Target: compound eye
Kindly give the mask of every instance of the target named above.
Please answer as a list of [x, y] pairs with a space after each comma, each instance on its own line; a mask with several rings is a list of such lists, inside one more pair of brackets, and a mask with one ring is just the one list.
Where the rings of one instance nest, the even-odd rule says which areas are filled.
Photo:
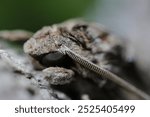
[[65, 57], [65, 55], [59, 52], [55, 52], [47, 54], [42, 58], [42, 61], [41, 61], [44, 66], [49, 66], [58, 65], [58, 67], [60, 63], [62, 63]]

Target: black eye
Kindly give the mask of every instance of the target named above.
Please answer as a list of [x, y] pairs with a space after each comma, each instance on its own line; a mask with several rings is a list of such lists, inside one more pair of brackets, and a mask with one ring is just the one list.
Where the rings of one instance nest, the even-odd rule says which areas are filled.
[[52, 66], [56, 65], [59, 66], [59, 64], [63, 63], [63, 62], [65, 58], [64, 54], [63, 54], [59, 52], [53, 52], [55, 53], [50, 53], [45, 55], [45, 56], [42, 57], [41, 64], [43, 64], [45, 66]]

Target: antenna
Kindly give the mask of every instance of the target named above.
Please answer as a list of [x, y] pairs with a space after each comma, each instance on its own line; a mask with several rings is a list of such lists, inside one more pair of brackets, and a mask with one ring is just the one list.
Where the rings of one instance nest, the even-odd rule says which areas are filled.
[[97, 64], [94, 64], [90, 61], [88, 60], [84, 57], [83, 57], [69, 49], [68, 47], [62, 45], [60, 49], [59, 50], [64, 54], [66, 54], [72, 59], [81, 65], [97, 74], [103, 77], [108, 79], [109, 80], [110, 80], [118, 85], [123, 88], [133, 93], [143, 99], [150, 99], [150, 96], [141, 90], [135, 87], [135, 86], [124, 80], [120, 77], [116, 75], [105, 69], [101, 68], [102, 67], [95, 65]]

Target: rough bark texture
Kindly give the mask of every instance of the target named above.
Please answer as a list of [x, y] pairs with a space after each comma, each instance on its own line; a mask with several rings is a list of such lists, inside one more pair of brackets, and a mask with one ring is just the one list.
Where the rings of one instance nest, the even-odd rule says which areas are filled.
[[[58, 45], [65, 45], [74, 52], [84, 57], [91, 62], [120, 76], [120, 77], [146, 92], [147, 90], [137, 70], [135, 63], [127, 60], [124, 54], [124, 47], [122, 43], [112, 34], [104, 29], [104, 27], [95, 23], [89, 23], [81, 21], [77, 21], [73, 20], [61, 24], [50, 26], [45, 27], [33, 35], [24, 45], [24, 51], [32, 57], [32, 62], [26, 54], [22, 50], [19, 54], [15, 48], [9, 47], [7, 41], [0, 40], [0, 72], [1, 76], [0, 83], [0, 98], [3, 99], [140, 99], [139, 97], [121, 88], [115, 83], [104, 78], [85, 68], [85, 67], [70, 59], [69, 56], [64, 56], [60, 53]], [[16, 41], [17, 40], [11, 38], [6, 40]], [[4, 38], [9, 36], [5, 36]]]

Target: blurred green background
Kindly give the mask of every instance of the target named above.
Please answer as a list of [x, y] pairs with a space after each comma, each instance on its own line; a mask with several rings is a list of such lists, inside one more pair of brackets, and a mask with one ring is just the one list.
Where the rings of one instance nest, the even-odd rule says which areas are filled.
[[51, 25], [51, 24], [60, 22], [65, 20], [68, 19], [76, 17], [84, 17], [84, 15], [90, 6], [91, 8], [95, 0], [0, 0], [0, 30], [5, 29], [24, 29], [34, 31], [38, 30], [40, 28], [45, 25]]
[[[128, 58], [131, 60], [136, 59], [138, 68], [144, 72], [143, 79], [145, 80], [145, 84], [150, 88], [149, 80], [150, 78], [150, 71], [149, 73], [150, 65], [150, 54], [149, 50], [150, 42], [150, 15], [149, 16], [150, 10], [150, 0], [0, 0], [0, 30], [9, 29], [24, 29], [35, 32], [45, 25], [50, 25], [56, 23], [58, 23], [71, 18], [75, 18], [82, 17], [88, 20], [101, 23], [103, 25], [112, 32], [117, 35], [123, 37], [122, 39], [128, 40], [127, 50]], [[13, 44], [11, 42], [10, 46], [15, 45], [16, 48], [20, 44]], [[148, 76], [145, 75], [148, 74]]]

